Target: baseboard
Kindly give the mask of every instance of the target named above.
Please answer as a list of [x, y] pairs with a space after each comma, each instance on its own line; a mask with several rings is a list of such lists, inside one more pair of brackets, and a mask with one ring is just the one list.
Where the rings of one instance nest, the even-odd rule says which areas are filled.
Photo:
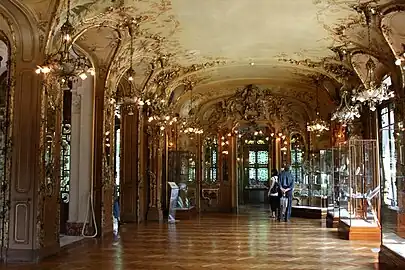
[[50, 246], [40, 249], [33, 250], [31, 249], [7, 249], [6, 254], [5, 263], [36, 263], [47, 257], [49, 257], [53, 255], [58, 254], [60, 250], [60, 246], [59, 243], [55, 243], [54, 245]]

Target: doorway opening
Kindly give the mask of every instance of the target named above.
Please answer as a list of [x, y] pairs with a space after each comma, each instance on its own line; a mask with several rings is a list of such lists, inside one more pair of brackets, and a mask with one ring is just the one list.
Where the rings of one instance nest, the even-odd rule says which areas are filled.
[[269, 186], [270, 176], [271, 169], [275, 167], [275, 153], [274, 149], [275, 141], [275, 134], [273, 130], [268, 127], [249, 126], [244, 128], [239, 128], [237, 132], [238, 134], [237, 146], [238, 146], [237, 152], [238, 206], [239, 209], [250, 208], [266, 208], [268, 204], [268, 199], [267, 195]]

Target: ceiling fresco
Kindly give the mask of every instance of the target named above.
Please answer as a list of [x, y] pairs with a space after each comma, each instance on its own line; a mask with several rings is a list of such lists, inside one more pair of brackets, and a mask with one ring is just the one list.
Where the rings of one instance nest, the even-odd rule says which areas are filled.
[[[339, 101], [342, 87], [350, 88], [364, 81], [364, 62], [370, 53], [375, 61], [381, 77], [394, 69], [395, 54], [403, 54], [405, 33], [402, 29], [405, 22], [405, 13], [401, 9], [384, 14], [392, 5], [405, 5], [404, 0], [254, 0], [215, 0], [72, 0], [73, 23], [78, 37], [78, 45], [95, 58], [99, 66], [109, 66], [113, 75], [111, 87], [116, 87], [131, 63], [130, 41], [125, 22], [132, 19], [137, 21], [137, 31], [134, 43], [135, 51], [133, 58], [135, 73], [134, 88], [139, 90], [144, 86], [151, 71], [151, 62], [164, 58], [166, 63], [156, 69], [146, 88], [152, 91], [164, 92], [165, 96], [179, 112], [187, 113], [190, 84], [195, 96], [195, 104], [205, 112], [218, 100], [225, 99], [248, 84], [258, 85], [260, 89], [271, 89], [276, 95], [294, 99], [308, 110], [313, 110], [315, 105], [315, 89], [312, 77], [323, 77], [320, 95], [321, 114], [326, 117]], [[66, 15], [66, 1], [60, 1], [60, 5], [56, 7], [57, 1], [45, 0], [23, 0], [37, 15], [41, 24], [46, 21], [51, 5], [60, 15], [51, 24], [51, 31], [57, 38], [57, 32]], [[370, 25], [372, 46], [368, 44], [368, 30], [362, 8], [371, 5], [375, 13]]]

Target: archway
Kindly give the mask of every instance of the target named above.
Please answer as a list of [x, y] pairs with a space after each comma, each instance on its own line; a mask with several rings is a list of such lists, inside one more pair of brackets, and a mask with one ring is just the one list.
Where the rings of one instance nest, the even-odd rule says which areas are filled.
[[10, 170], [9, 155], [10, 147], [9, 143], [10, 121], [10, 72], [11, 54], [9, 43], [4, 34], [0, 31], [0, 188], [0, 217], [1, 221], [0, 228], [0, 245], [1, 251], [0, 259], [2, 260], [6, 257], [3, 253], [6, 249], [8, 245], [8, 220], [7, 218], [9, 210], [9, 189], [10, 183], [9, 174]]

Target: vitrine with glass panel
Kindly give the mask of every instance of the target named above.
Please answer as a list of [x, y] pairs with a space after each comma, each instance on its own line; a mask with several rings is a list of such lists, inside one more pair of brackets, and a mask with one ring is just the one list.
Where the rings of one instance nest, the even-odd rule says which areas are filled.
[[188, 209], [196, 206], [196, 201], [195, 187], [196, 179], [196, 166], [195, 153], [188, 151], [169, 151], [169, 182], [175, 182], [179, 188], [179, 192], [176, 209]]
[[388, 107], [381, 111], [381, 115], [383, 128], [380, 132], [380, 162], [381, 166], [380, 170], [381, 180], [381, 213], [382, 235], [382, 252], [390, 252], [395, 254], [400, 259], [405, 260], [405, 130], [401, 123], [395, 126], [393, 119], [393, 111]]
[[328, 227], [337, 227], [339, 219], [339, 188], [340, 182], [343, 182], [345, 177], [348, 177], [347, 168], [344, 164], [346, 160], [344, 156], [346, 152], [341, 153], [341, 150], [345, 150], [347, 148], [341, 148], [338, 146], [331, 149], [332, 155], [331, 183], [329, 187], [330, 196], [329, 197], [327, 210], [326, 223]]
[[300, 181], [298, 185], [299, 189], [296, 189], [296, 194], [299, 198], [299, 205], [305, 206], [327, 208], [332, 196], [331, 186], [332, 182], [332, 150], [320, 150], [311, 153], [308, 161], [304, 162], [303, 171], [303, 181]]
[[332, 177], [332, 150], [320, 150], [311, 154], [310, 164], [309, 179], [309, 205], [313, 207], [327, 208], [332, 195], [331, 189]]
[[379, 214], [380, 198], [379, 194], [380, 190], [380, 186], [378, 174], [378, 165], [377, 144], [377, 140], [350, 140], [345, 143], [340, 145], [340, 151], [339, 155], [340, 163], [339, 174], [340, 172], [339, 183], [340, 187], [339, 194], [339, 232], [350, 235], [353, 230], [361, 228], [362, 233], [367, 233], [363, 236], [370, 238], [375, 237], [379, 237], [379, 231], [380, 225]]
[[306, 163], [307, 158], [305, 158], [307, 154], [305, 150], [305, 145], [303, 137], [299, 134], [292, 134], [290, 141], [290, 145], [291, 163], [290, 170], [294, 180], [295, 184], [294, 193], [294, 197], [298, 202], [299, 205], [309, 205], [308, 198], [309, 198], [308, 187], [308, 176], [305, 171]]

